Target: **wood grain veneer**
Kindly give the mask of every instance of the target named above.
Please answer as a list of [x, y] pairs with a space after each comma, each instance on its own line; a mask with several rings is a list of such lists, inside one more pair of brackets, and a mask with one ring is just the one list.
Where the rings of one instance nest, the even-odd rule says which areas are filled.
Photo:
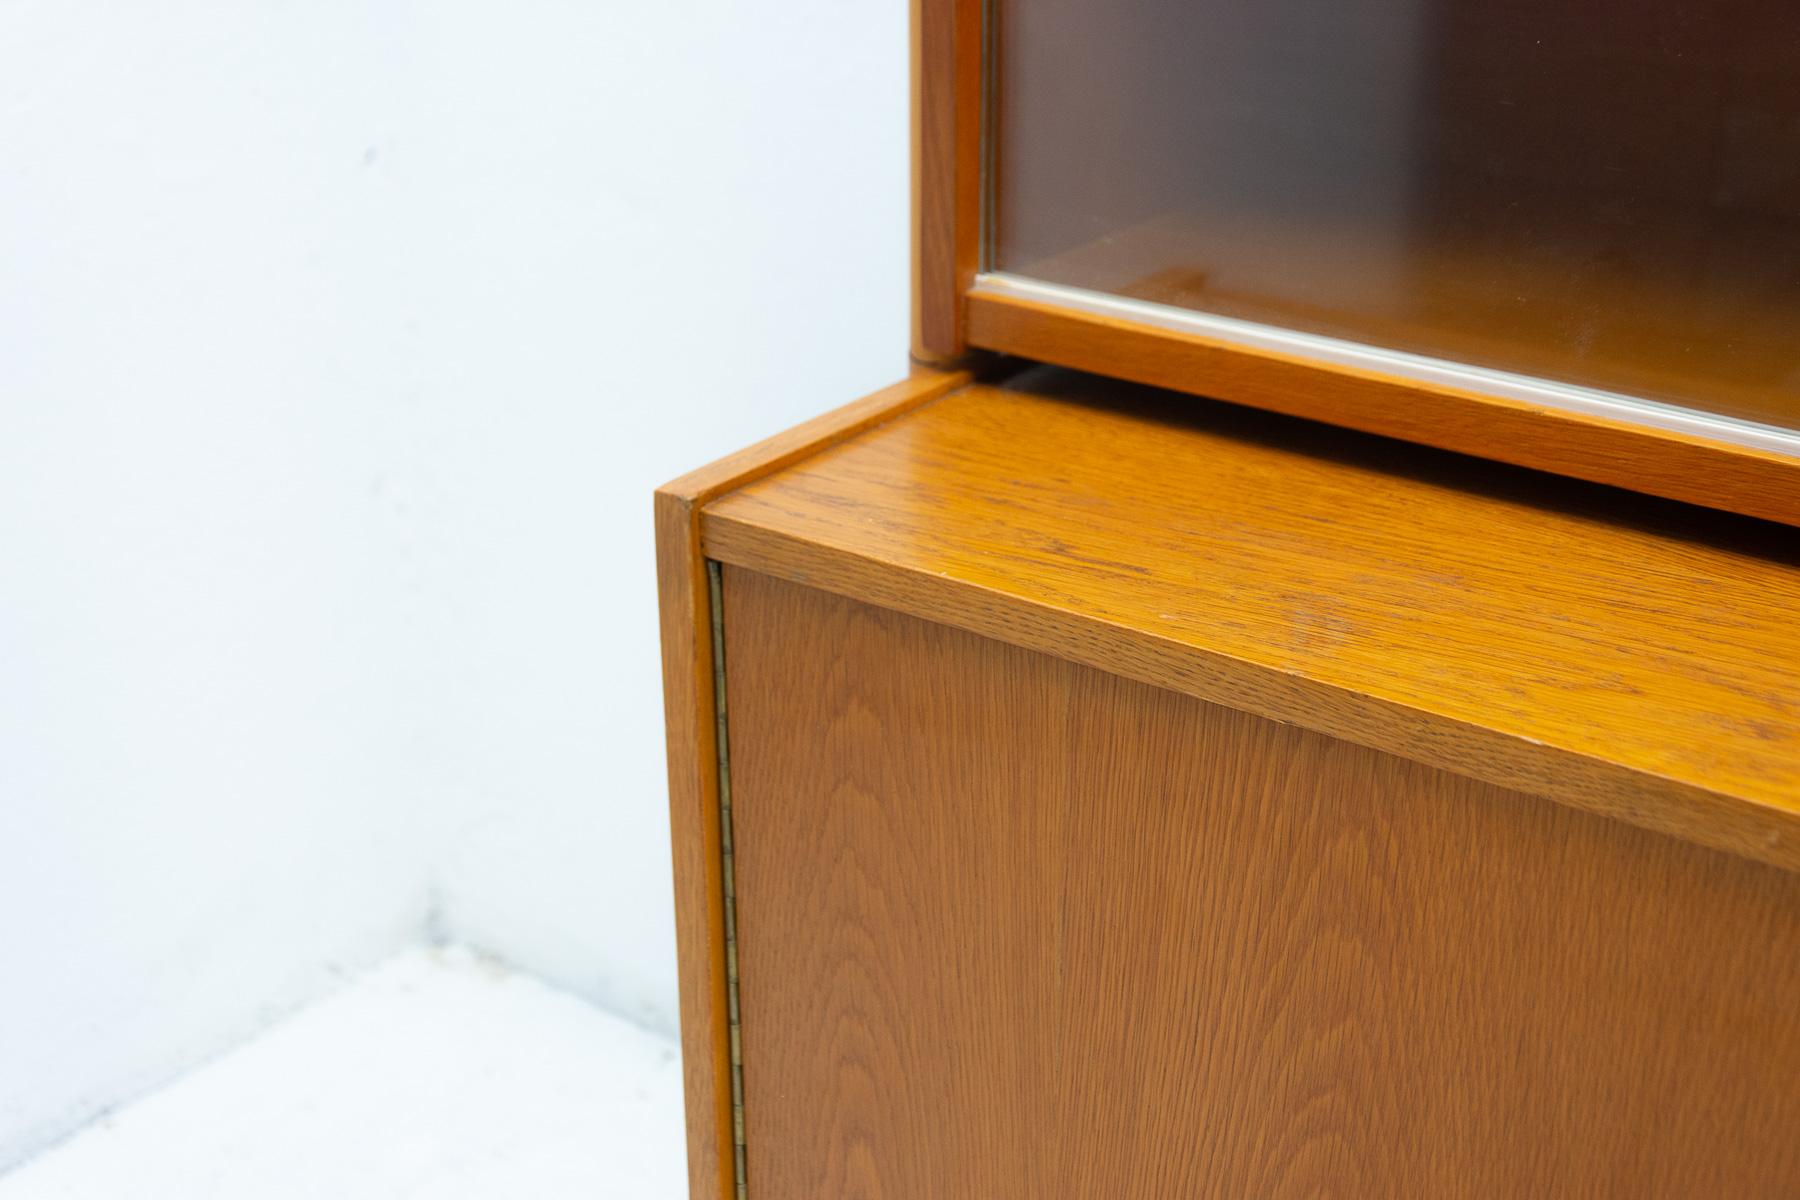
[[[1332, 738], [730, 566], [724, 577], [750, 1194], [758, 1200], [886, 1200], [1261, 1196], [1788, 1196], [1800, 1191], [1800, 1007], [1800, 877]], [[1297, 637], [1354, 642], [1361, 620], [1296, 593]], [[1031, 539], [1029, 503], [1015, 491], [1015, 557], [1105, 558], [1089, 537], [1053, 549]], [[1059, 484], [1073, 510], [1094, 505], [1073, 466]], [[1075, 579], [1040, 562], [1046, 597]], [[956, 459], [972, 451], [940, 440], [937, 453]]]
[[709, 557], [866, 600], [1484, 780], [1788, 867], [1800, 867], [1800, 552], [1792, 530], [1063, 372], [1037, 371], [1010, 388], [972, 385], [712, 502], [701, 515], [701, 541]]
[[655, 494], [655, 524], [681, 1009], [680, 1017], [686, 1099], [690, 1196], [730, 1200], [735, 1194], [733, 1119], [727, 1002], [711, 605], [698, 528], [699, 511], [707, 501], [932, 399], [969, 380], [967, 375], [920, 370], [909, 380], [800, 425], [669, 483]]

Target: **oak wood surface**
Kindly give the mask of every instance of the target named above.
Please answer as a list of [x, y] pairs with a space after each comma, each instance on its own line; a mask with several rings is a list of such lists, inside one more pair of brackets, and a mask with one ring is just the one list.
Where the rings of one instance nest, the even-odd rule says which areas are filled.
[[708, 556], [862, 599], [1773, 863], [1800, 868], [1800, 547], [1790, 529], [1065, 372], [1036, 370], [1006, 388], [973, 385], [718, 499], [703, 510], [701, 536]]
[[925, 362], [949, 364], [965, 353], [963, 298], [978, 268], [980, 226], [982, 45], [981, 0], [911, 0], [912, 134], [912, 227], [913, 357]]
[[1800, 1007], [1800, 877], [1429, 767], [841, 597], [727, 566], [724, 587], [737, 861], [746, 1126], [751, 1194], [762, 1200], [890, 1200], [1259, 1196], [1790, 1196], [1800, 1189]]
[[1275, 411], [1762, 518], [1800, 525], [1800, 461], [1784, 455], [1599, 417], [1556, 411], [1519, 401], [1359, 371], [1146, 324], [1065, 309], [976, 289], [965, 300], [969, 345]]
[[711, 608], [698, 528], [699, 507], [719, 494], [796, 461], [841, 438], [854, 435], [966, 382], [967, 375], [920, 370], [906, 381], [800, 425], [669, 483], [655, 494], [655, 524], [680, 985], [681, 1024], [691, 1197], [729, 1199], [735, 1195], [733, 1124], [727, 1008]]

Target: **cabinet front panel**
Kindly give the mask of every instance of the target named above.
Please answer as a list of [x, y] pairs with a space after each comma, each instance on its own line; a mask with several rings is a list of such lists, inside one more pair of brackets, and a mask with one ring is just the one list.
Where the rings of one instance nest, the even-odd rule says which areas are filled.
[[861, 603], [727, 566], [723, 584], [747, 1186], [751, 1200], [1347, 1195], [1800, 1195], [1800, 876]]

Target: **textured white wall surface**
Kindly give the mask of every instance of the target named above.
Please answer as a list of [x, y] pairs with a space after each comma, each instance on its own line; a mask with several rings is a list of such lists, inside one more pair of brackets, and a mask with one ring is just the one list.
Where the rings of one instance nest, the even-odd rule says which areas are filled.
[[0, 0], [0, 1167], [252, 1032], [356, 968], [429, 933], [467, 941], [654, 1029], [672, 1031], [676, 1003], [648, 493], [664, 478], [904, 374], [906, 6], [806, 0], [781, 5], [397, 2], [103, 4]]

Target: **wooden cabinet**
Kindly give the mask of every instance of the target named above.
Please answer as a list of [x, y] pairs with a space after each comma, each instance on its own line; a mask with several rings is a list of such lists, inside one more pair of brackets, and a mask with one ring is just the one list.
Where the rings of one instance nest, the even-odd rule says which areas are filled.
[[[1190, 212], [1157, 216], [1134, 142], [1107, 143], [1106, 169], [1060, 196], [1030, 166], [1093, 153], [1059, 118], [1178, 147], [1132, 113], [1197, 87], [1213, 149], [1249, 155], [1256, 140], [1231, 124], [1270, 99], [1228, 89], [1331, 47], [1290, 38], [1300, 5], [1231, 10], [1243, 56], [1198, 81], [1169, 66], [1226, 6], [1036, 6], [921, 0], [917, 27], [918, 304], [914, 377], [668, 485], [656, 506], [693, 1195], [724, 1200], [1314, 1196], [1800, 1196], [1800, 480], [1788, 451], [1646, 420], [1629, 405], [1606, 416], [1417, 378], [1079, 303], [1036, 282], [1219, 315], [1221, 275], [1161, 271], [1166, 253], [1228, 233], [1238, 278], [1283, 282], [1384, 250], [1353, 229], [1340, 258], [1306, 196], [1282, 208], [1258, 190], [1318, 165], [1274, 160], [1216, 186], [1190, 163], [1163, 163], [1155, 183]], [[1724, 416], [1736, 371], [1626, 338], [1576, 363], [1559, 343], [1561, 295], [1524, 261], [1473, 269], [1470, 245], [1404, 239], [1401, 274], [1440, 299], [1410, 313], [1425, 350], [1561, 386], [1582, 371], [1660, 371], [1677, 415]], [[1484, 90], [1525, 68], [1488, 59], [1543, 21], [1607, 47], [1609, 15], [1472, 2], [1349, 6], [1334, 22], [1419, 20], [1380, 72], [1344, 63], [1319, 94], [1366, 92], [1396, 54], [1434, 47], [1404, 93], [1459, 129], [1456, 153], [1525, 154], [1543, 116], [1488, 113]], [[1784, 12], [1748, 5], [1767, 36], [1696, 32], [1653, 3], [1645, 36], [1606, 59], [1665, 74], [1625, 90], [1642, 102], [1780, 107], [1787, 87], [1746, 67], [1788, 62]], [[1319, 311], [1386, 351], [1405, 339], [1352, 287]], [[1582, 95], [1593, 54], [1569, 47], [1532, 61], [1551, 96]], [[1542, 295], [1542, 314], [1496, 328], [1478, 291], [1498, 281]], [[1649, 179], [1692, 157], [1674, 136], [1629, 161]], [[1082, 62], [1039, 20], [1096, 24]], [[1579, 124], [1545, 149], [1545, 171], [1562, 163], [1597, 133]], [[1294, 129], [1341, 118], [1305, 96], [1283, 100]], [[1582, 188], [1546, 199], [1577, 212], [1610, 182], [1575, 171]], [[1765, 170], [1768, 237], [1793, 215]], [[1134, 213], [1077, 245], [1086, 213]], [[1145, 69], [1125, 93], [1092, 91], [1131, 62]], [[1311, 337], [1305, 313], [1249, 314]], [[1784, 363], [1793, 348], [1772, 334], [1757, 345]], [[1618, 100], [1611, 129], [1646, 116]], [[1639, 289], [1630, 271], [1593, 286]]]
[[672, 486], [658, 497], [695, 1193], [777, 1198], [1314, 1195], [1790, 1195], [1800, 1188], [1800, 860], [1800, 554], [1779, 526], [1040, 367], [997, 385], [930, 373]]

